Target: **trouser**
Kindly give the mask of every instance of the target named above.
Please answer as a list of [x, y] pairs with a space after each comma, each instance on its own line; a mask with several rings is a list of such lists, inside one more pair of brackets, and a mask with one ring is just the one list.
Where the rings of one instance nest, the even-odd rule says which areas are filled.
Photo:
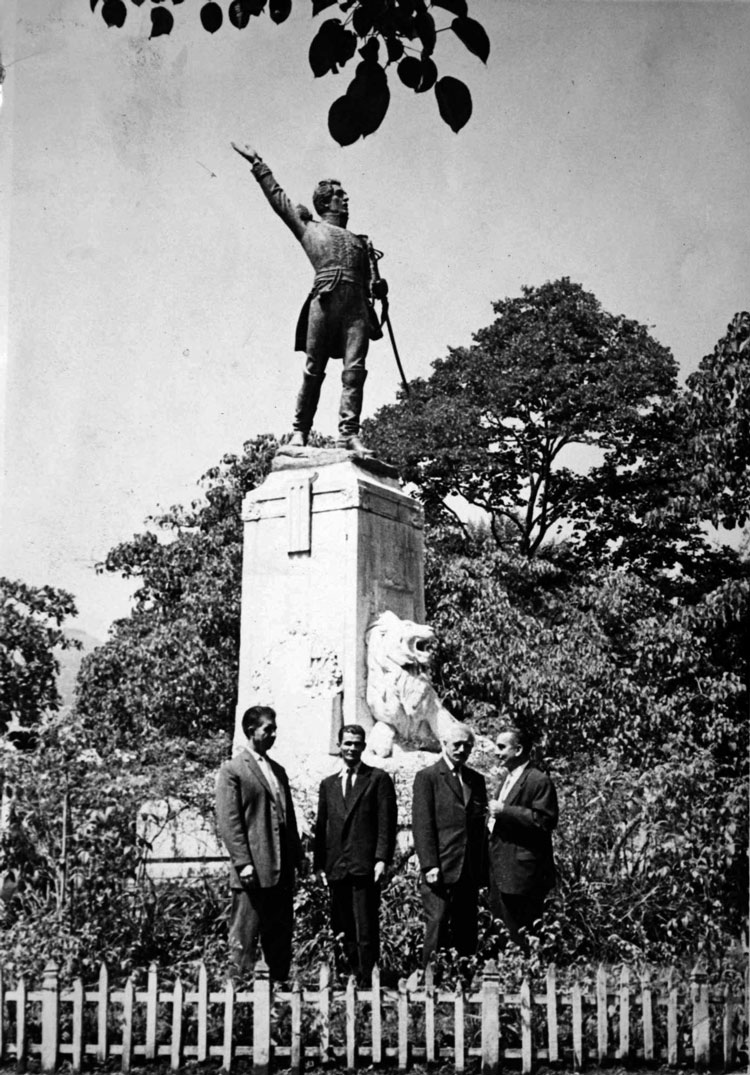
[[541, 919], [544, 907], [545, 893], [536, 892], [517, 894], [504, 893], [497, 888], [491, 877], [490, 890], [490, 909], [493, 917], [501, 919], [505, 925], [511, 941], [526, 950], [528, 943], [528, 936], [534, 933], [534, 923]]
[[421, 883], [421, 894], [426, 917], [423, 965], [425, 969], [438, 949], [455, 948], [459, 955], [466, 956], [475, 954], [477, 943], [478, 886], [470, 872], [465, 869], [457, 881], [451, 884], [440, 883], [429, 886], [423, 879]]
[[356, 975], [361, 982], [369, 982], [373, 969], [379, 958], [379, 924], [380, 886], [369, 876], [348, 875], [344, 879], [329, 882], [330, 894], [331, 926], [336, 937], [343, 935], [344, 952], [348, 971]]
[[[306, 435], [310, 432], [319, 401], [322, 383], [325, 378], [325, 369], [328, 359], [320, 360], [308, 356], [301, 386], [297, 398], [293, 425], [293, 429]], [[350, 437], [359, 433], [364, 384], [367, 376], [367, 370], [358, 366], [349, 369], [345, 366], [342, 372], [342, 390], [339, 409], [338, 431], [340, 437]]]
[[229, 944], [231, 964], [236, 973], [247, 974], [253, 971], [257, 958], [257, 946], [259, 940], [271, 979], [282, 981], [288, 978], [292, 954], [293, 910], [293, 885], [290, 879], [269, 888], [255, 888], [232, 889], [232, 900], [229, 917]]
[[331, 356], [340, 356], [343, 361], [341, 397], [338, 428], [340, 437], [349, 437], [358, 434], [362, 406], [363, 388], [366, 377], [365, 360], [369, 345], [369, 331], [368, 310], [362, 290], [347, 283], [342, 283], [334, 291], [315, 296], [310, 302], [306, 341], [307, 356], [302, 385], [297, 398], [293, 429], [307, 435], [310, 431], [316, 411], [328, 361]]

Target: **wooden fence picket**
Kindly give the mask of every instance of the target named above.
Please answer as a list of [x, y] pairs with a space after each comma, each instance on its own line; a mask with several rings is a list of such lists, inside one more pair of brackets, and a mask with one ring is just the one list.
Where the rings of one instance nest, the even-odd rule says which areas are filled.
[[348, 1071], [355, 1071], [357, 1062], [357, 1038], [356, 1015], [356, 981], [353, 975], [350, 975], [347, 982], [345, 997], [345, 1030], [346, 1052], [346, 1067]]
[[320, 1058], [323, 1063], [328, 1060], [330, 1051], [330, 1018], [332, 989], [330, 968], [327, 964], [323, 964], [320, 969], [319, 982], [319, 1002], [320, 1042]]
[[691, 975], [692, 1025], [693, 1059], [696, 1066], [708, 1066], [710, 1058], [710, 1038], [707, 975], [703, 968], [697, 965]]
[[398, 1070], [403, 1071], [408, 1070], [409, 1062], [409, 998], [406, 981], [403, 977], [398, 984], [398, 1004], [397, 1008], [398, 1020]]
[[158, 980], [156, 964], [151, 963], [148, 973], [146, 996], [146, 1012], [145, 1045], [144, 1055], [147, 1061], [156, 1059], [156, 1040], [158, 997]]
[[580, 982], [576, 976], [573, 982], [571, 990], [572, 1033], [573, 1045], [573, 1066], [580, 1069], [583, 1065], [583, 1032], [582, 1009], [582, 992]]
[[498, 1075], [500, 1068], [500, 1019], [499, 976], [496, 964], [492, 959], [485, 964], [482, 980], [481, 999], [481, 1019], [482, 1023], [481, 1046], [482, 1050], [481, 1067], [482, 1075]]
[[197, 998], [197, 1063], [203, 1063], [208, 1057], [207, 1035], [208, 1017], [208, 980], [205, 966], [202, 962], [199, 967]]
[[641, 977], [641, 1013], [643, 1032], [643, 1056], [645, 1061], [652, 1061], [654, 1056], [653, 1012], [652, 999], [652, 989], [650, 972], [646, 968]]
[[722, 1021], [722, 1055], [723, 1065], [725, 1072], [730, 1067], [733, 1059], [734, 1033], [734, 1000], [731, 984], [727, 983], [724, 989]]
[[299, 981], [295, 980], [292, 987], [291, 1008], [291, 1031], [290, 1064], [292, 1075], [302, 1075], [304, 1068], [304, 1054], [302, 1032], [302, 991]]
[[551, 1065], [559, 1061], [558, 1028], [557, 989], [556, 970], [555, 965], [551, 964], [548, 968], [546, 974], [546, 1006], [547, 1026], [548, 1060]]
[[630, 1053], [630, 970], [627, 965], [623, 965], [621, 970], [619, 994], [619, 1043], [617, 1053], [617, 1058], [626, 1061]]
[[27, 1020], [27, 993], [25, 979], [23, 975], [20, 975], [15, 992], [16, 998], [16, 1072], [22, 1072], [26, 1071], [28, 1051]]
[[97, 995], [98, 1006], [97, 1013], [97, 1029], [98, 1033], [96, 1059], [101, 1064], [105, 1063], [109, 1054], [108, 1010], [109, 1006], [109, 981], [107, 963], [101, 962], [100, 967]]
[[521, 1035], [522, 1065], [522, 1072], [526, 1075], [532, 1071], [533, 1064], [532, 1021], [532, 1005], [531, 988], [528, 979], [524, 979], [521, 986], [520, 995]]
[[595, 986], [596, 992], [597, 1020], [597, 1058], [600, 1063], [606, 1062], [608, 1048], [608, 1007], [607, 974], [606, 968], [600, 964], [597, 969]]
[[59, 1034], [59, 981], [57, 964], [50, 960], [44, 968], [42, 986], [42, 1010], [41, 1014], [42, 1028], [41, 1059], [41, 1071], [46, 1075], [50, 1075], [56, 1070], [58, 1058]]
[[454, 1068], [457, 1075], [464, 1075], [466, 1054], [465, 1047], [465, 999], [463, 985], [459, 980], [456, 987], [454, 1002]]
[[430, 962], [425, 972], [424, 992], [425, 996], [425, 1059], [428, 1064], [435, 1063], [436, 1057], [435, 997], [434, 966]]
[[183, 986], [179, 976], [175, 982], [173, 992], [170, 1060], [170, 1068], [174, 1071], [178, 1070], [182, 1064], [183, 1034]]
[[270, 1070], [271, 1056], [271, 992], [268, 966], [262, 962], [256, 965], [255, 971], [253, 997], [253, 1075], [267, 1075]]
[[[520, 1058], [521, 1075], [529, 1075], [537, 1058], [553, 1064], [571, 1060], [576, 1070], [584, 1066], [588, 1056], [602, 1064], [620, 1061], [708, 1067], [713, 1053], [729, 1071], [747, 1048], [746, 985], [725, 984], [720, 995], [710, 993], [706, 968], [696, 965], [684, 989], [674, 966], [666, 976], [644, 969], [637, 979], [628, 964], [621, 967], [616, 983], [610, 983], [605, 966], [595, 969], [593, 995], [585, 989], [577, 970], [567, 988], [561, 990], [555, 966], [549, 966], [535, 996], [533, 980], [524, 977], [517, 994], [501, 990], [498, 967], [488, 960], [476, 993], [467, 994], [459, 981], [453, 993], [440, 992], [431, 966], [425, 974], [424, 987], [410, 991], [404, 978], [395, 991], [382, 989], [379, 968], [374, 969], [370, 989], [358, 989], [354, 977], [335, 991], [329, 965], [320, 966], [319, 990], [307, 992], [297, 980], [289, 992], [275, 993], [266, 964], [257, 964], [252, 991], [237, 993], [231, 980], [219, 991], [211, 992], [206, 967], [199, 965], [196, 991], [186, 990], [179, 977], [171, 990], [160, 988], [156, 965], [149, 966], [144, 990], [136, 990], [133, 974], [120, 990], [112, 988], [106, 964], [101, 963], [97, 987], [89, 992], [79, 977], [63, 989], [55, 962], [46, 964], [40, 988], [29, 988], [21, 975], [13, 989], [0, 967], [0, 1060], [13, 1060], [16, 1071], [24, 1071], [30, 1055], [38, 1057], [40, 1075], [54, 1075], [68, 1062], [74, 1075], [84, 1071], [87, 1057], [119, 1058], [122, 1073], [129, 1075], [137, 1058], [151, 1065], [166, 1056], [173, 1072], [183, 1067], [186, 1055], [200, 1064], [218, 1056], [223, 1073], [230, 1073], [236, 1056], [251, 1056], [253, 1075], [270, 1075], [274, 1064], [273, 1032], [289, 1035], [278, 1042], [280, 1056], [289, 1058], [290, 1075], [303, 1075], [306, 1055], [305, 1012], [317, 1009], [321, 1061], [337, 1063], [354, 1073], [364, 1053], [375, 1068], [394, 1055], [398, 1071], [406, 1071], [412, 1063], [413, 1018], [424, 1015], [424, 1045], [414, 1042], [415, 1054], [429, 1065], [452, 1060], [456, 1075], [464, 1075], [468, 1053], [480, 1055], [481, 1075], [499, 1075], [505, 1061]], [[520, 1048], [504, 1049], [502, 1037], [503, 1013], [520, 1019]], [[383, 1007], [395, 1003], [397, 1048], [385, 1048]], [[252, 1042], [236, 1041], [238, 1010], [252, 1006]], [[445, 1005], [452, 1000], [453, 1046], [440, 1046]], [[571, 1039], [560, 1037], [560, 1005], [570, 1010]], [[481, 1042], [468, 1049], [467, 1026], [478, 1018]], [[615, 1042], [610, 1042], [609, 1020], [612, 1003], [620, 1020]], [[209, 1044], [209, 1012], [216, 1016], [218, 1044]], [[370, 1001], [370, 1041], [359, 1012]], [[121, 1040], [109, 1041], [109, 1023], [122, 1026]], [[289, 1004], [290, 1019], [278, 1020], [279, 1008]], [[186, 1021], [186, 1005], [195, 1005], [195, 1020]], [[86, 1026], [95, 1017], [91, 1042], [85, 1040]], [[171, 1029], [159, 1016], [171, 1007]], [[186, 1044], [186, 1026], [195, 1026], [194, 1039]]]
[[72, 996], [71, 1058], [71, 1065], [74, 1075], [78, 1075], [82, 1071], [84, 1053], [83, 1036], [83, 1014], [85, 998], [85, 992], [83, 980], [79, 977], [73, 982]]
[[122, 1025], [121, 1070], [125, 1075], [131, 1070], [134, 1051], [133, 1028], [134, 1005], [135, 993], [132, 975], [127, 980], [122, 995]]
[[371, 1061], [375, 1067], [383, 1063], [382, 1023], [382, 999], [379, 967], [377, 965], [373, 968], [371, 987], [371, 1036], [372, 1040]]
[[667, 981], [667, 1062], [668, 1066], [677, 1066], [679, 1062], [678, 1017], [678, 1009], [679, 993], [676, 970], [673, 966], [669, 971]]

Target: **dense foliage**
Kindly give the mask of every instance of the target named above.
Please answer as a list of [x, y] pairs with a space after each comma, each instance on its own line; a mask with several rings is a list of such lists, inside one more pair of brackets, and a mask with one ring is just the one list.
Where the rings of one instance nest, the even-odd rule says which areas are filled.
[[77, 614], [73, 597], [65, 591], [48, 586], [34, 587], [17, 580], [0, 577], [0, 735], [9, 736], [18, 746], [28, 743], [35, 727], [46, 712], [58, 709], [60, 701], [56, 680], [59, 667], [56, 651], [77, 647], [79, 643], [66, 636], [62, 628], [63, 621]]
[[[315, 77], [337, 73], [359, 54], [355, 75], [344, 93], [331, 106], [328, 117], [329, 132], [342, 147], [374, 133], [384, 120], [390, 101], [388, 69], [395, 70], [402, 85], [418, 94], [433, 90], [440, 117], [457, 133], [468, 121], [473, 110], [470, 90], [461, 80], [449, 75], [440, 77], [434, 57], [439, 33], [448, 30], [474, 55], [486, 63], [491, 45], [482, 24], [468, 15], [468, 0], [344, 0], [312, 0], [312, 17], [334, 6], [339, 9], [335, 17], [327, 17], [319, 26], [309, 48], [309, 65]], [[199, 16], [202, 27], [212, 35], [223, 27], [225, 11], [228, 23], [237, 30], [245, 29], [252, 18], [267, 13], [276, 25], [286, 21], [292, 11], [292, 0], [209, 0], [200, 4]], [[160, 0], [150, 0], [150, 38], [171, 34], [175, 14]], [[99, 12], [108, 27], [123, 27], [130, 11], [125, 0], [102, 0]], [[95, 11], [100, 0], [91, 0], [91, 11]], [[130, 0], [139, 8], [145, 0]]]
[[[564, 280], [497, 305], [498, 321], [463, 352], [453, 352], [418, 389], [411, 417], [404, 402], [383, 411], [370, 425], [370, 438], [397, 461], [428, 507], [426, 587], [428, 620], [438, 633], [433, 679], [450, 709], [491, 736], [500, 717], [510, 716], [536, 733], [540, 763], [551, 770], [559, 790], [562, 816], [555, 841], [560, 878], [531, 961], [639, 960], [660, 963], [708, 957], [718, 969], [747, 916], [748, 659], [750, 655], [750, 563], [745, 553], [711, 546], [700, 527], [703, 518], [742, 520], [748, 467], [737, 459], [747, 447], [747, 315], [738, 315], [725, 338], [680, 392], [671, 357], [637, 325], [602, 313], [593, 297]], [[145, 844], [132, 820], [145, 798], [179, 796], [210, 817], [213, 771], [227, 748], [235, 699], [239, 615], [242, 497], [266, 475], [277, 441], [260, 436], [203, 476], [201, 500], [150, 520], [150, 530], [114, 548], [102, 568], [140, 580], [134, 611], [82, 665], [75, 716], [47, 717], [35, 749], [23, 753], [3, 744], [3, 769], [10, 792], [11, 823], [2, 834], [2, 867], [11, 879], [0, 958], [20, 969], [38, 969], [51, 952], [68, 968], [92, 969], [103, 955], [123, 970], [153, 960], [183, 971], [202, 958], [218, 972], [226, 963], [223, 878], [154, 888], [141, 876]], [[383, 907], [384, 969], [391, 977], [410, 972], [417, 963], [422, 927], [414, 864], [404, 860], [392, 880]], [[307, 875], [297, 893], [297, 968], [303, 971], [333, 947], [319, 883]], [[557, 445], [574, 441], [598, 447], [601, 460], [584, 475], [554, 468]], [[488, 525], [468, 526], [441, 509], [441, 497], [458, 491], [489, 510]], [[483, 911], [480, 959], [497, 951], [498, 931]], [[550, 541], [552, 519], [568, 524], [565, 540]], [[522, 501], [530, 488], [538, 504], [530, 518]], [[310, 821], [311, 802], [299, 798], [301, 813]], [[556, 388], [544, 396], [545, 376]]]

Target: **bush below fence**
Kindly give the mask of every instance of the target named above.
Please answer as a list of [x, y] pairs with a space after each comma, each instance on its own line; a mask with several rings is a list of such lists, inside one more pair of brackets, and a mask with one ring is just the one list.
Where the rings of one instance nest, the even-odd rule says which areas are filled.
[[64, 1065], [79, 1073], [89, 1060], [102, 1064], [119, 1057], [121, 1070], [128, 1073], [135, 1062], [166, 1060], [174, 1071], [188, 1061], [219, 1060], [222, 1070], [230, 1071], [236, 1058], [249, 1058], [255, 1075], [283, 1066], [298, 1075], [308, 1066], [336, 1063], [354, 1071], [360, 1064], [390, 1064], [405, 1072], [414, 1061], [449, 1064], [460, 1074], [472, 1058], [480, 1058], [482, 1075], [496, 1075], [507, 1061], [520, 1062], [521, 1072], [531, 1072], [536, 1062], [582, 1067], [587, 1063], [632, 1062], [701, 1067], [717, 1062], [729, 1071], [747, 1060], [749, 975], [710, 989], [706, 974], [699, 966], [685, 979], [675, 970], [638, 973], [624, 965], [617, 975], [602, 966], [588, 973], [582, 968], [563, 986], [553, 965], [540, 982], [521, 981], [517, 992], [507, 992], [492, 960], [471, 986], [448, 989], [435, 983], [431, 967], [422, 983], [412, 990], [403, 979], [396, 989], [384, 988], [376, 968], [371, 988], [360, 989], [351, 978], [343, 989], [336, 988], [329, 966], [321, 965], [316, 989], [297, 983], [283, 991], [270, 982], [265, 964], [258, 964], [251, 989], [238, 989], [229, 981], [214, 989], [202, 964], [194, 988], [178, 980], [165, 987], [153, 965], [143, 977], [145, 988], [139, 988], [133, 975], [120, 988], [112, 986], [104, 963], [95, 988], [86, 987], [80, 978], [63, 987], [54, 963], [47, 964], [40, 987], [31, 987], [20, 977], [11, 989], [0, 973], [0, 1062], [12, 1061], [21, 1072], [31, 1057], [38, 1057], [42, 1073], [56, 1072]]

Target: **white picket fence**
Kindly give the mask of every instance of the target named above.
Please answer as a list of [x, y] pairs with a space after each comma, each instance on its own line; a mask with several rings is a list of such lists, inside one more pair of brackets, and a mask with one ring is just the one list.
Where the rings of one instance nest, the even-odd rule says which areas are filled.
[[726, 984], [720, 996], [710, 995], [706, 974], [699, 966], [683, 981], [675, 970], [637, 975], [626, 965], [614, 976], [603, 966], [561, 988], [554, 966], [548, 967], [542, 991], [533, 992], [531, 982], [524, 979], [518, 992], [508, 993], [501, 986], [497, 966], [489, 960], [475, 990], [436, 987], [430, 970], [421, 986], [411, 991], [403, 979], [396, 990], [382, 987], [377, 969], [370, 989], [359, 989], [351, 978], [344, 989], [336, 989], [328, 965], [320, 966], [318, 988], [308, 989], [295, 982], [291, 990], [278, 991], [269, 980], [266, 965], [258, 964], [251, 989], [237, 991], [230, 981], [212, 989], [204, 966], [199, 969], [196, 989], [178, 980], [164, 989], [155, 966], [150, 967], [141, 990], [131, 976], [121, 989], [111, 986], [106, 965], [102, 965], [96, 987], [88, 989], [80, 978], [63, 988], [55, 963], [47, 964], [40, 988], [30, 988], [22, 977], [10, 989], [0, 970], [0, 1065], [12, 1061], [21, 1072], [31, 1057], [39, 1057], [42, 1073], [53, 1073], [64, 1064], [79, 1073], [89, 1057], [101, 1064], [119, 1056], [121, 1072], [129, 1072], [134, 1064], [167, 1058], [173, 1071], [188, 1061], [220, 1060], [221, 1070], [229, 1072], [236, 1057], [251, 1057], [254, 1075], [268, 1075], [275, 1065], [301, 1075], [305, 1067], [335, 1061], [353, 1071], [361, 1064], [394, 1066], [404, 1072], [415, 1062], [451, 1064], [461, 1074], [474, 1057], [481, 1058], [481, 1075], [497, 1075], [509, 1059], [526, 1074], [539, 1061], [582, 1068], [586, 1063], [637, 1062], [702, 1067], [719, 1063], [728, 1071], [747, 1061], [749, 980], [746, 976], [739, 996]]

